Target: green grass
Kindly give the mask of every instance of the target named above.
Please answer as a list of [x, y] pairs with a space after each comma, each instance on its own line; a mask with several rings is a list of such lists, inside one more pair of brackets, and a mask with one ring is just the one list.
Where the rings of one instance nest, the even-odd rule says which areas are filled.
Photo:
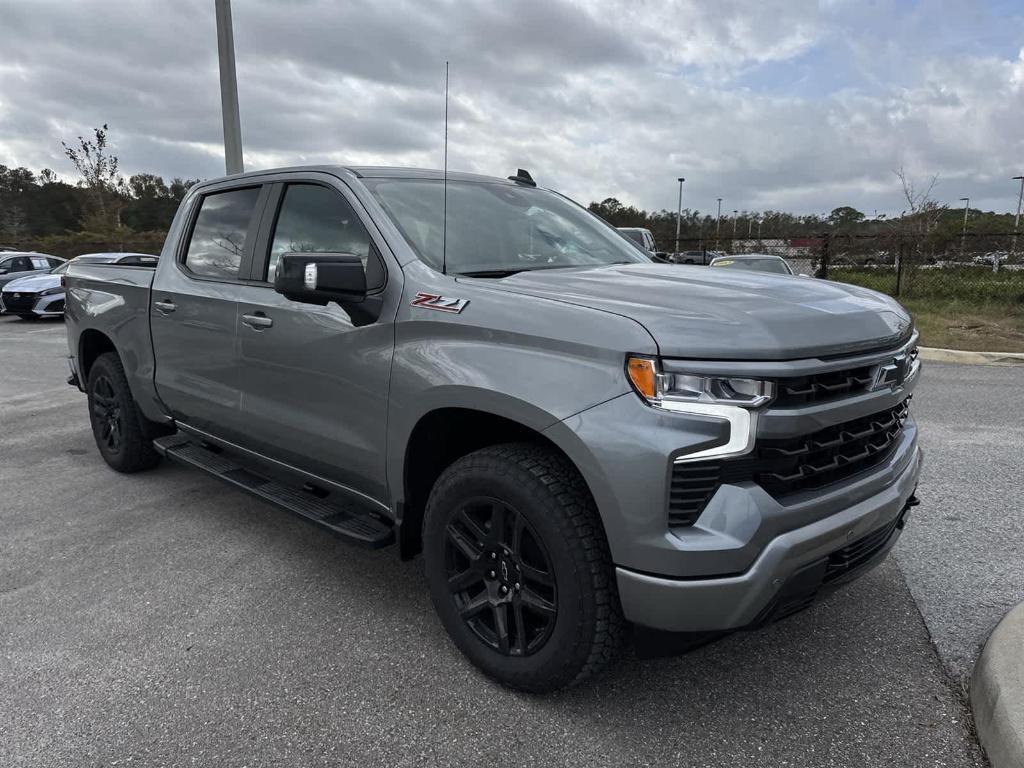
[[[1024, 352], [1024, 270], [1002, 270], [995, 274], [987, 267], [959, 267], [952, 268], [908, 270], [902, 277], [898, 299], [912, 314], [925, 346], [979, 351]], [[831, 268], [828, 279], [858, 285], [896, 296], [896, 274], [894, 268]]]

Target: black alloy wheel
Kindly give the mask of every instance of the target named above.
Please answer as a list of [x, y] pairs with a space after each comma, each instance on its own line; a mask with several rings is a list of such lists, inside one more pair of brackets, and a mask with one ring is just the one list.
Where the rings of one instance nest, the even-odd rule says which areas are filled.
[[91, 402], [92, 418], [97, 429], [96, 434], [97, 440], [112, 453], [119, 452], [123, 439], [123, 417], [121, 405], [118, 401], [110, 378], [103, 373], [95, 377], [90, 398]]
[[524, 516], [507, 503], [494, 498], [478, 497], [469, 500], [454, 513], [446, 529], [445, 562], [449, 588], [460, 617], [480, 640], [495, 651], [508, 656], [527, 656], [541, 649], [551, 635], [558, 613], [557, 588], [551, 560], [539, 536]]

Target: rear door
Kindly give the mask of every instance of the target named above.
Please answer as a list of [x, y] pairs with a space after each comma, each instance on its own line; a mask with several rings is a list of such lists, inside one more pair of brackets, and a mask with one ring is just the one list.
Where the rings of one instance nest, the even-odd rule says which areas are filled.
[[158, 268], [151, 293], [150, 316], [156, 366], [155, 375], [156, 390], [175, 418], [187, 425], [228, 440], [237, 439], [240, 395], [236, 341], [236, 307], [243, 276], [248, 274], [259, 215], [268, 189], [259, 183], [236, 186], [207, 189], [193, 201], [185, 233], [173, 258]]
[[[238, 310], [238, 332], [241, 374], [241, 419], [246, 434], [244, 444], [267, 456], [341, 484], [377, 500], [385, 501], [385, 447], [388, 385], [394, 344], [393, 322], [401, 290], [401, 273], [395, 264], [385, 267], [386, 246], [350, 191], [332, 177], [323, 176], [276, 183], [268, 202], [254, 258], [251, 281], [241, 288]], [[320, 306], [291, 301], [273, 290], [272, 281], [278, 257], [288, 251], [356, 253], [363, 260], [371, 297], [359, 305], [341, 306], [336, 303]]]

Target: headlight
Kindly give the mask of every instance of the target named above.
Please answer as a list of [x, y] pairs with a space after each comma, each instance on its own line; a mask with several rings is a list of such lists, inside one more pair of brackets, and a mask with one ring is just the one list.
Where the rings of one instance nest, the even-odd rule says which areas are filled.
[[44, 290], [39, 294], [42, 296], [57, 294], [64, 292], [64, 288], [60, 287], [56, 287]]
[[656, 359], [641, 357], [629, 357], [627, 361], [627, 373], [633, 387], [650, 405], [658, 407], [671, 407], [670, 403], [701, 403], [730, 405], [748, 408], [756, 408], [769, 402], [774, 395], [774, 382], [756, 379], [664, 372]]

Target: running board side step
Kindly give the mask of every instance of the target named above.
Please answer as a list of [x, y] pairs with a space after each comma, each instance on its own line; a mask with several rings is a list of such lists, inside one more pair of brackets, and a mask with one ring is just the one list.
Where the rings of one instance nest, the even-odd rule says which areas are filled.
[[153, 443], [155, 450], [168, 459], [202, 470], [267, 502], [284, 509], [315, 525], [325, 529], [350, 542], [374, 549], [385, 547], [395, 542], [395, 531], [392, 523], [381, 513], [347, 499], [322, 498], [308, 491], [279, 482], [238, 463], [234, 457], [179, 433], [155, 439]]

